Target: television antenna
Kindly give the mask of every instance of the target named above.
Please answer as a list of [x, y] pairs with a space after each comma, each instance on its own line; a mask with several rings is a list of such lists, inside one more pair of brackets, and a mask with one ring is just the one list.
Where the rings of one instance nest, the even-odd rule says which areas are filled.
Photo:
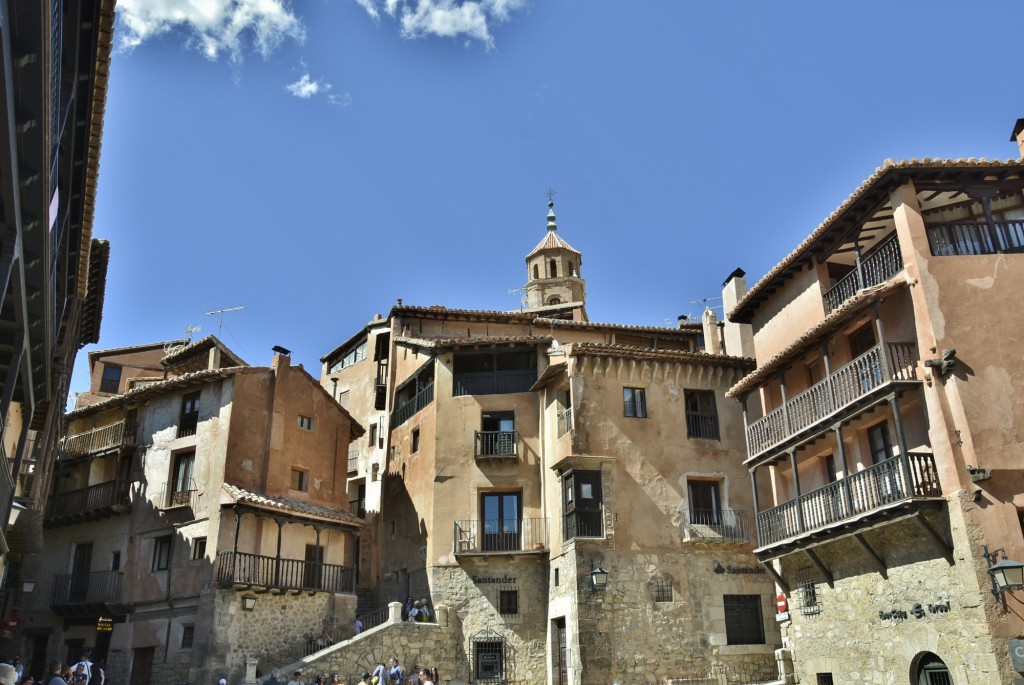
[[698, 304], [702, 305], [703, 309], [711, 308], [712, 309], [721, 309], [724, 305], [713, 305], [715, 306], [708, 305], [708, 301], [709, 302], [717, 300], [721, 300], [721, 297], [707, 297], [689, 302], [692, 304]]
[[244, 309], [244, 306], [239, 306], [235, 307], [219, 309], [206, 312], [207, 315], [219, 315], [218, 332], [218, 338], [220, 337], [223, 325], [223, 318], [225, 313]]
[[511, 296], [519, 295], [520, 303], [520, 308], [521, 310], [525, 308], [528, 299], [527, 294], [523, 288], [514, 288], [512, 289], [508, 289], [508, 295]]

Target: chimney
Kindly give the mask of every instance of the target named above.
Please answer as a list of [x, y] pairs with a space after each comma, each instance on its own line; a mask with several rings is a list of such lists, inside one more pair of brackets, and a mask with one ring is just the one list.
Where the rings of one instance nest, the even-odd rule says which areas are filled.
[[724, 329], [724, 353], [729, 355], [754, 358], [755, 354], [751, 324], [734, 323], [728, 319], [728, 315], [748, 290], [744, 271], [738, 267], [727, 278], [723, 285], [722, 299], [726, 318]]
[[705, 307], [702, 318], [705, 346], [705, 352], [712, 354], [722, 354], [720, 334], [717, 317], [713, 309], [709, 307]]
[[1024, 159], [1024, 118], [1022, 118], [1017, 120], [1013, 129], [1010, 140], [1012, 142], [1017, 142], [1019, 153], [1021, 159]]
[[682, 329], [689, 323], [688, 319], [688, 315], [682, 314], [677, 317], [677, 328]]
[[272, 368], [277, 369], [283, 367], [290, 367], [290, 357], [291, 351], [280, 346], [275, 345], [272, 349], [274, 353], [272, 361]]

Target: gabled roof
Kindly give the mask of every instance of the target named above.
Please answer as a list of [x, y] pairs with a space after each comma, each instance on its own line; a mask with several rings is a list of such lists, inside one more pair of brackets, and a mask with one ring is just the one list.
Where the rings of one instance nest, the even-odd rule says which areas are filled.
[[158, 342], [129, 346], [118, 348], [112, 348], [89, 351], [88, 356], [90, 371], [93, 369], [95, 362], [98, 358], [109, 356], [135, 352], [142, 352], [155, 349], [165, 349], [169, 346], [174, 345], [183, 345], [187, 344], [187, 340], [170, 340], [168, 341]]
[[274, 514], [283, 514], [306, 520], [326, 521], [357, 529], [366, 526], [364, 521], [346, 510], [315, 503], [287, 498], [269, 496], [251, 491], [229, 483], [224, 483], [222, 487], [223, 495], [221, 499], [222, 506], [240, 505]]
[[164, 368], [168, 368], [208, 351], [215, 347], [221, 351], [222, 361], [228, 362], [228, 366], [248, 366], [248, 364], [225, 345], [215, 336], [211, 334], [195, 342], [185, 345], [179, 349], [172, 350], [160, 361]]
[[823, 244], [841, 239], [844, 234], [859, 229], [857, 222], [865, 219], [863, 211], [883, 204], [891, 191], [907, 180], [954, 181], [965, 183], [995, 185], [1001, 181], [1016, 178], [1012, 183], [1021, 184], [1020, 175], [1024, 170], [1024, 160], [948, 159], [925, 158], [899, 161], [887, 160], [869, 177], [804, 240], [754, 285], [727, 315], [734, 322], [749, 323], [760, 302], [778, 287], [793, 269], [798, 268], [822, 251]]

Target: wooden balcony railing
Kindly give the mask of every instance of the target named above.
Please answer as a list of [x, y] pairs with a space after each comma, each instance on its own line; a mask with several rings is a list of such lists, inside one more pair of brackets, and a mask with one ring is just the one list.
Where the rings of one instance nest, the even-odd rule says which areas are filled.
[[120, 605], [123, 601], [122, 594], [124, 573], [110, 570], [76, 574], [54, 574], [50, 603], [52, 607], [65, 609], [77, 605]]
[[747, 426], [749, 457], [753, 458], [765, 453], [795, 435], [818, 424], [867, 395], [892, 381], [916, 381], [917, 347], [911, 343], [887, 343], [883, 355], [883, 346], [876, 346], [772, 411]]
[[883, 283], [900, 271], [903, 267], [902, 256], [896, 234], [882, 243], [870, 256], [860, 262], [860, 269], [856, 268], [833, 285], [824, 295], [826, 314], [836, 309], [862, 289]]
[[392, 428], [398, 427], [414, 415], [433, 402], [434, 396], [434, 384], [431, 382], [410, 399], [406, 401], [393, 411], [390, 424]]
[[528, 392], [537, 379], [537, 373], [535, 369], [522, 370], [455, 374], [454, 379], [453, 396], [475, 395], [506, 394], [524, 392]]
[[304, 560], [279, 558], [239, 552], [228, 551], [217, 554], [217, 581], [224, 585], [240, 585], [285, 590], [325, 591], [335, 593], [353, 593], [355, 577], [352, 567]]
[[115, 423], [85, 432], [67, 436], [61, 440], [58, 450], [58, 458], [68, 458], [98, 454], [106, 451], [134, 445], [136, 444], [137, 423], [122, 420]]
[[59, 523], [61, 519], [90, 520], [105, 515], [128, 511], [130, 504], [130, 481], [114, 480], [75, 490], [56, 493], [50, 496], [44, 521], [51, 524]]
[[893, 503], [909, 499], [942, 496], [933, 455], [920, 453], [907, 453], [906, 466], [902, 457], [891, 458], [845, 478], [804, 494], [795, 499], [757, 514], [757, 529], [760, 546], [766, 546], [807, 533], [822, 530]]
[[482, 554], [507, 552], [546, 551], [548, 544], [548, 521], [545, 517], [531, 519], [506, 519], [454, 521], [454, 542], [456, 554]]
[[688, 531], [691, 537], [706, 541], [727, 542], [744, 542], [748, 539], [747, 524], [747, 512], [742, 510], [724, 509], [690, 509], [686, 512]]
[[476, 459], [498, 459], [509, 458], [514, 459], [518, 457], [518, 449], [519, 435], [518, 431], [475, 431], [475, 441], [474, 455]]
[[1017, 253], [1024, 252], [1024, 221], [997, 221], [990, 224], [983, 222], [926, 223], [926, 231], [932, 254], [936, 256], [977, 255], [986, 255], [1002, 253]]

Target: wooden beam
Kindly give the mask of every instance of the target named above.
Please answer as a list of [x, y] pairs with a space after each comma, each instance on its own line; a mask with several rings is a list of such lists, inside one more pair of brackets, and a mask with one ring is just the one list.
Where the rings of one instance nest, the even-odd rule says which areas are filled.
[[923, 516], [923, 512], [918, 512], [914, 519], [929, 538], [933, 540], [942, 552], [949, 565], [954, 565], [953, 549], [939, 534], [934, 528]]
[[806, 555], [817, 568], [826, 580], [830, 588], [834, 588], [834, 579], [832, 573], [827, 569], [813, 550], [809, 549], [805, 549], [803, 550]]
[[856, 533], [853, 537], [874, 564], [882, 577], [888, 580], [887, 568], [884, 562], [881, 558], [867, 542], [861, 533]]
[[784, 593], [788, 595], [791, 592], [789, 584], [785, 580], [774, 568], [771, 561], [761, 561], [760, 563], [779, 586], [783, 589]]

